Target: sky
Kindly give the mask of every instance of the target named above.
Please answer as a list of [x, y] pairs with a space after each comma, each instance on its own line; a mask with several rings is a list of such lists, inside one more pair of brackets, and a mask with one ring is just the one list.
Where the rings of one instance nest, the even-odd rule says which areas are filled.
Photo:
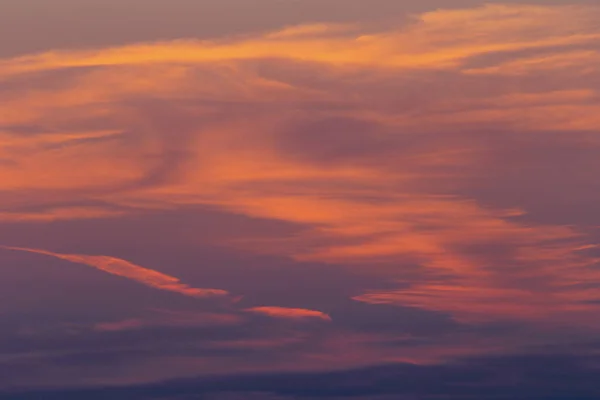
[[359, 0], [0, 0], [0, 399], [326, 400], [442, 400], [590, 400], [600, 398], [600, 94], [600, 8], [596, 1]]

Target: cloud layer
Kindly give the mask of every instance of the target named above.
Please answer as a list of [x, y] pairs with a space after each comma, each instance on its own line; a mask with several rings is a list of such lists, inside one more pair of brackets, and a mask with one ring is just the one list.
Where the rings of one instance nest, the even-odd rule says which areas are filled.
[[[285, 27], [275, 32], [205, 41], [190, 39], [92, 49], [53, 51], [0, 60], [0, 229], [100, 220], [115, 224], [125, 218], [150, 219], [161, 213], [188, 213], [190, 222], [198, 209], [244, 218], [249, 231], [210, 235], [220, 224], [182, 223], [182, 237], [172, 253], [209, 244], [265, 260], [313, 267], [311, 279], [315, 285], [326, 278], [314, 270], [332, 266], [365, 280], [358, 293], [321, 293], [311, 301], [253, 302], [230, 312], [241, 318], [277, 317], [286, 331], [270, 342], [311, 347], [304, 357], [314, 362], [326, 348], [330, 358], [353, 364], [410, 357], [421, 362], [467, 354], [518, 351], [524, 347], [564, 345], [567, 336], [586, 343], [600, 331], [596, 318], [600, 301], [599, 231], [600, 109], [600, 69], [600, 8], [589, 6], [488, 5], [475, 8], [431, 11], [397, 25], [315, 24]], [[226, 290], [193, 288], [168, 275], [114, 257], [56, 253], [37, 249], [37, 243], [18, 243], [5, 248], [46, 255], [92, 267], [156, 288], [194, 297], [228, 296]], [[433, 339], [390, 326], [378, 333], [336, 332], [336, 310], [352, 310], [369, 306], [373, 314], [394, 306], [393, 319], [415, 312], [443, 325], [448, 332]], [[98, 331], [120, 333], [181, 323], [133, 317], [112, 322], [96, 322]], [[292, 321], [331, 320], [308, 340], [300, 339]], [[271, 272], [252, 282], [291, 293]], [[257, 221], [275, 221], [286, 225], [286, 233], [262, 232]], [[229, 346], [262, 347], [260, 334], [249, 338], [237, 337]], [[488, 333], [494, 323], [517, 328], [501, 335]], [[132, 229], [131, 241], [145, 237], [144, 228]], [[342, 346], [358, 342], [356, 353], [345, 355]], [[339, 295], [338, 303], [318, 304]], [[243, 280], [234, 274], [228, 279], [236, 283]]]

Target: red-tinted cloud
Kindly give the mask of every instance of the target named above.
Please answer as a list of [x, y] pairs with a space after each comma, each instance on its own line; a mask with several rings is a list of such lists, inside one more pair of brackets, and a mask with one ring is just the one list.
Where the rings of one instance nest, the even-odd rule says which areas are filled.
[[[97, 50], [52, 52], [5, 60], [0, 63], [3, 111], [0, 117], [0, 221], [13, 223], [111, 217], [196, 206], [211, 207], [223, 212], [296, 224], [299, 233], [285, 237], [248, 237], [218, 243], [255, 253], [277, 254], [294, 260], [338, 264], [357, 274], [386, 278], [394, 287], [385, 290], [367, 287], [353, 298], [364, 303], [415, 307], [448, 314], [458, 321], [516, 320], [523, 323], [567, 323], [597, 330], [588, 320], [597, 310], [600, 277], [593, 249], [580, 250], [598, 239], [585, 236], [587, 223], [558, 215], [572, 205], [598, 204], [597, 171], [600, 167], [599, 70], [593, 62], [600, 53], [600, 31], [597, 7], [495, 6], [461, 10], [441, 10], [423, 14], [405, 26], [370, 31], [360, 26], [325, 25], [292, 27], [261, 36], [209, 42], [192, 40], [139, 44]], [[196, 297], [227, 294], [222, 290], [190, 288], [175, 278], [114, 258], [24, 249], [84, 264], [158, 288]], [[324, 313], [308, 310], [261, 307], [248, 310], [276, 317], [329, 319]], [[597, 219], [593, 206], [585, 213]], [[94, 202], [94, 206], [72, 204]]]
[[294, 319], [315, 318], [324, 320], [331, 321], [331, 317], [328, 315], [322, 312], [314, 310], [294, 308], [277, 307], [271, 306], [265, 306], [261, 307], [254, 307], [245, 310], [249, 312], [263, 314], [269, 316], [281, 318]]
[[65, 254], [36, 249], [2, 246], [2, 248], [46, 255], [66, 260], [71, 262], [83, 264], [93, 267], [111, 274], [127, 278], [157, 289], [175, 292], [187, 296], [200, 298], [216, 296], [226, 296], [230, 294], [226, 291], [217, 289], [204, 289], [191, 287], [182, 283], [176, 278], [157, 271], [139, 266], [118, 258], [106, 256], [96, 256], [73, 254]]

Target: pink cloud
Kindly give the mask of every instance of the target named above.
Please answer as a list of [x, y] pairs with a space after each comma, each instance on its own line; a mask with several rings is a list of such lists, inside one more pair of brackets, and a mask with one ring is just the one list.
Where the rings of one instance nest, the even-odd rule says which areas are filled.
[[[140, 44], [90, 51], [52, 52], [5, 60], [0, 64], [0, 79], [14, 83], [16, 89], [0, 95], [4, 105], [0, 155], [10, 167], [0, 169], [0, 189], [11, 194], [0, 217], [3, 221], [43, 221], [110, 216], [100, 208], [44, 207], [48, 190], [61, 201], [90, 199], [143, 212], [206, 205], [224, 212], [281, 221], [303, 228], [294, 236], [257, 238], [253, 235], [221, 243], [253, 252], [273, 253], [294, 259], [338, 264], [363, 274], [383, 276], [403, 284], [391, 290], [368, 290], [354, 298], [367, 303], [418, 307], [452, 314], [458, 320], [566, 318], [568, 313], [577, 313], [581, 322], [597, 309], [598, 290], [581, 282], [598, 283], [597, 260], [578, 251], [590, 241], [575, 227], [544, 221], [526, 221], [529, 211], [519, 200], [505, 207], [473, 194], [472, 186], [485, 193], [492, 186], [502, 194], [522, 194], [530, 187], [513, 183], [529, 169], [535, 170], [528, 184], [542, 182], [537, 204], [562, 195], [589, 196], [585, 191], [574, 194], [584, 181], [595, 182], [600, 157], [592, 157], [565, 181], [579, 180], [579, 186], [560, 190], [560, 173], [547, 173], [554, 161], [538, 160], [546, 145], [599, 154], [599, 94], [588, 84], [598, 79], [597, 59], [600, 36], [597, 7], [493, 5], [471, 9], [434, 11], [417, 16], [408, 26], [368, 32], [359, 26], [348, 27], [321, 25], [290, 28], [267, 35], [216, 42], [182, 41]], [[172, 277], [111, 257], [53, 253], [34, 249], [21, 249], [84, 264], [157, 288], [195, 297], [227, 295], [222, 290], [192, 288]], [[284, 318], [329, 318], [318, 311], [261, 306], [247, 311]], [[32, 125], [42, 132], [64, 131], [64, 134], [34, 135], [19, 139], [9, 128], [16, 124]], [[21, 76], [55, 82], [51, 90], [29, 90]], [[146, 107], [138, 99], [152, 99], [161, 104], [160, 111]], [[17, 210], [25, 202], [39, 207], [34, 211]], [[55, 70], [65, 70], [62, 80], [52, 81]], [[93, 126], [82, 134], [75, 126]]]
[[118, 258], [106, 256], [95, 256], [75, 254], [65, 254], [36, 249], [6, 246], [0, 246], [5, 249], [46, 255], [76, 263], [87, 265], [98, 269], [113, 275], [124, 277], [156, 289], [164, 290], [178, 293], [186, 296], [199, 298], [212, 297], [216, 296], [220, 297], [229, 295], [228, 291], [217, 289], [204, 289], [191, 287], [185, 284], [181, 283], [179, 279], [148, 268], [142, 267]]
[[278, 318], [295, 319], [315, 318], [320, 319], [327, 321], [331, 321], [331, 317], [324, 313], [319, 311], [306, 309], [296, 308], [290, 308], [270, 306], [265, 306], [261, 307], [255, 307], [247, 309], [245, 311], [253, 313], [263, 314], [269, 316]]

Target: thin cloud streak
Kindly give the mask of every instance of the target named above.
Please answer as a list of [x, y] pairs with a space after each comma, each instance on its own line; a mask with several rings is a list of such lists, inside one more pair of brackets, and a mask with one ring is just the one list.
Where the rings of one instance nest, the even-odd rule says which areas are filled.
[[[52, 52], [6, 60], [0, 63], [0, 78], [24, 73], [65, 68], [122, 65], [157, 64], [164, 63], [193, 64], [239, 60], [278, 58], [308, 61], [337, 65], [364, 65], [374, 67], [447, 69], [455, 67], [469, 58], [488, 53], [516, 51], [557, 46], [584, 44], [600, 39], [595, 18], [598, 9], [593, 7], [559, 6], [554, 7], [507, 5], [489, 5], [475, 9], [450, 11], [442, 10], [425, 13], [415, 18], [408, 27], [391, 32], [362, 33], [350, 25], [345, 29], [333, 26], [328, 28], [312, 25], [286, 28], [279, 32], [274, 32], [263, 37], [236, 41], [234, 43], [184, 40], [159, 44], [147, 44], [83, 52]], [[472, 32], [477, 32], [479, 38], [473, 40]]]
[[[181, 283], [179, 279], [160, 272], [136, 265], [125, 260], [114, 257], [56, 253], [46, 250], [0, 245], [2, 249], [18, 251], [45, 255], [93, 267], [110, 274], [130, 279], [156, 289], [174, 292], [190, 297], [199, 298], [231, 296], [229, 292], [219, 289], [194, 288], [186, 284]], [[272, 306], [246, 308], [243, 312], [262, 314], [274, 318], [280, 318], [300, 320], [306, 318], [315, 318], [330, 321], [332, 317], [320, 311], [298, 308], [291, 308]], [[183, 324], [200, 325], [207, 322], [218, 323], [237, 323], [240, 319], [233, 314], [187, 314], [171, 312], [163, 314], [168, 317], [163, 324]], [[150, 324], [140, 319], [129, 319], [122, 322], [101, 324], [96, 327], [100, 330], [123, 330], [143, 327]], [[241, 298], [237, 297], [230, 300], [237, 302]]]
[[275, 317], [289, 319], [297, 319], [314, 318], [321, 319], [327, 321], [331, 321], [331, 317], [328, 315], [322, 312], [314, 310], [295, 308], [278, 307], [270, 306], [264, 306], [262, 307], [255, 307], [247, 309], [245, 311], [253, 313], [263, 314], [271, 317]]
[[113, 275], [119, 276], [133, 280], [150, 287], [157, 289], [174, 292], [191, 297], [200, 298], [229, 296], [228, 291], [217, 289], [206, 289], [190, 287], [186, 284], [181, 283], [179, 279], [154, 270], [139, 266], [118, 258], [106, 256], [94, 256], [74, 254], [68, 254], [56, 253], [44, 250], [19, 247], [5, 246], [0, 247], [9, 250], [19, 251], [45, 255], [54, 257], [76, 263], [87, 265], [98, 269]]

